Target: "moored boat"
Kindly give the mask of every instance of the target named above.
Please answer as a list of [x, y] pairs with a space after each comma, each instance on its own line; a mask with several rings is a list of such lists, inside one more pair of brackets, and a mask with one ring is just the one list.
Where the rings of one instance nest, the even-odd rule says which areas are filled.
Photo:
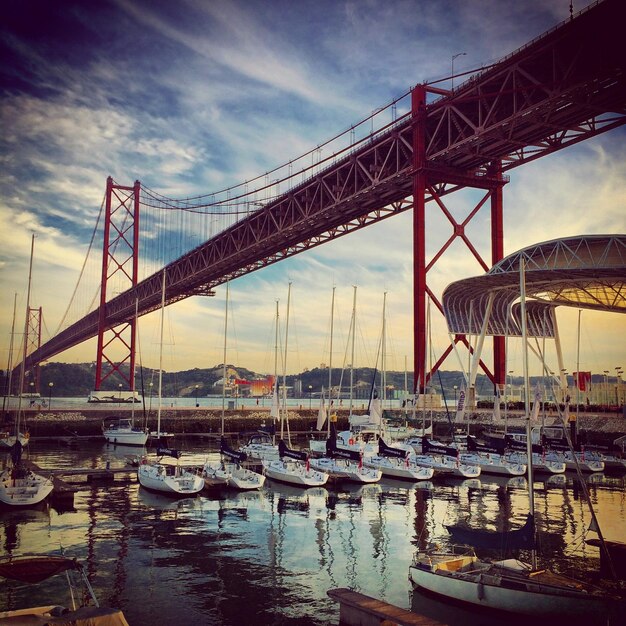
[[106, 441], [115, 445], [145, 446], [148, 439], [149, 434], [147, 429], [135, 426], [130, 419], [124, 418], [107, 418], [102, 425], [102, 432]]

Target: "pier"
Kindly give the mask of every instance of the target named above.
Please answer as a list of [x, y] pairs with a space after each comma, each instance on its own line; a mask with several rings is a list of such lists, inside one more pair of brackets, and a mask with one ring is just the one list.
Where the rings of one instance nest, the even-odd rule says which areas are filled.
[[328, 589], [327, 594], [331, 599], [340, 604], [340, 624], [348, 626], [377, 626], [381, 625], [388, 626], [443, 626], [443, 623], [416, 613], [346, 588]]

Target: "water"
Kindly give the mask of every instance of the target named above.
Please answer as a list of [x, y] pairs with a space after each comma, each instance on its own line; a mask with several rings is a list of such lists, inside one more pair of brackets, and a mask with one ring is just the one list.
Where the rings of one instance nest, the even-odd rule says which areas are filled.
[[[304, 491], [268, 482], [261, 492], [217, 494], [178, 501], [144, 491], [135, 481], [104, 486], [85, 484], [75, 496], [74, 510], [62, 512], [48, 506], [35, 510], [0, 512], [0, 542], [2, 554], [45, 553], [62, 549], [85, 565], [100, 603], [122, 608], [131, 626], [201, 624], [276, 624], [318, 625], [338, 623], [338, 606], [325, 595], [329, 588], [349, 587], [405, 608], [411, 607], [453, 624], [501, 624], [449, 606], [411, 592], [407, 570], [416, 547], [435, 541], [445, 545], [448, 536], [443, 523], [453, 523], [471, 514], [471, 523], [522, 525], [526, 513], [527, 499], [525, 480], [485, 478], [464, 481], [434, 480], [415, 485], [389, 480], [369, 486], [316, 488]], [[591, 517], [577, 482], [570, 476], [536, 483], [536, 507], [550, 536], [543, 546], [550, 557], [566, 556], [568, 567], [582, 574], [599, 570], [598, 550], [584, 544], [583, 535]], [[122, 466], [133, 449], [89, 443], [80, 450], [54, 448], [34, 443], [29, 458], [44, 468]], [[625, 477], [590, 476], [586, 481], [606, 538], [626, 541]], [[59, 600], [53, 595], [65, 587], [61, 576], [34, 588], [12, 583], [0, 586], [0, 610]], [[184, 445], [195, 455], [206, 455], [205, 447]]]

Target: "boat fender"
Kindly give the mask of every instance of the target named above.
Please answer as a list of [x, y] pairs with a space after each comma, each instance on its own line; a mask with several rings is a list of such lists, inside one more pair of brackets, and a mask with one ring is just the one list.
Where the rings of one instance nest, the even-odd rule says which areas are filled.
[[142, 465], [146, 465], [147, 463], [147, 461], [144, 457], [141, 462]]
[[479, 600], [483, 600], [485, 598], [484, 587], [482, 580], [482, 576], [481, 574], [477, 587], [477, 596]]
[[348, 443], [350, 444], [348, 445], [353, 445], [354, 443], [354, 439], [352, 438], [350, 438]]

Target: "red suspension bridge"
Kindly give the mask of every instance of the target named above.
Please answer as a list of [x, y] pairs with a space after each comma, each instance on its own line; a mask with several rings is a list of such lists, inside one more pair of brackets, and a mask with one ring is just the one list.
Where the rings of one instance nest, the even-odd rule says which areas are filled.
[[[120, 370], [122, 363], [134, 371], [136, 309], [139, 317], [160, 307], [163, 270], [139, 281], [138, 268], [140, 207], [150, 207], [200, 211], [224, 210], [236, 216], [229, 226], [165, 266], [167, 305], [191, 296], [211, 294], [216, 286], [408, 210], [413, 210], [414, 295], [414, 384], [423, 386], [452, 350], [452, 344], [430, 371], [426, 372], [426, 297], [441, 310], [440, 298], [428, 287], [428, 273], [454, 241], [461, 240], [484, 271], [503, 258], [503, 189], [508, 181], [507, 171], [625, 124], [626, 120], [626, 48], [622, 40], [623, 8], [621, 0], [606, 0], [592, 6], [498, 62], [474, 74], [449, 92], [435, 83], [418, 85], [388, 107], [392, 120], [359, 140], [355, 140], [355, 130], [369, 123], [369, 118], [310, 153], [311, 166], [295, 161], [257, 179], [208, 196], [179, 200], [168, 199], [140, 185], [126, 186], [107, 180], [104, 225], [104, 246], [99, 307], [34, 350], [27, 358], [27, 369], [90, 338], [98, 336], [96, 390], [113, 371], [121, 374], [133, 391], [135, 381]], [[450, 223], [450, 236], [432, 258], [426, 259], [427, 209], [441, 212]], [[485, 259], [469, 238], [467, 226], [483, 207], [490, 208], [490, 255]], [[457, 221], [445, 204], [446, 196], [467, 187], [482, 191], [480, 200], [462, 221]], [[493, 370], [480, 364], [495, 384], [505, 383], [504, 337], [495, 336]], [[126, 290], [109, 299], [108, 283], [121, 276], [127, 283]], [[348, 144], [321, 161], [321, 150], [341, 138]], [[112, 348], [122, 346], [127, 356], [121, 360], [109, 358]], [[456, 335], [454, 341], [469, 346], [465, 335]], [[399, 107], [407, 111], [396, 116]]]

